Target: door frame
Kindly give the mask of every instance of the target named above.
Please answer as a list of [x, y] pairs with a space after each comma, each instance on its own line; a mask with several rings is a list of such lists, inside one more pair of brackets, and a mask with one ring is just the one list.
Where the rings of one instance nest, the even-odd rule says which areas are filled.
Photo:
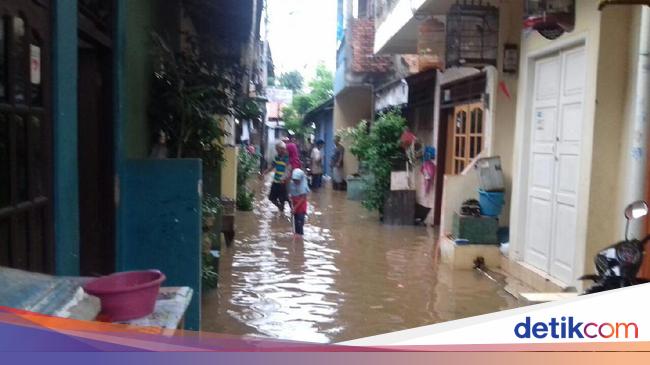
[[[82, 180], [85, 176], [80, 169], [84, 168], [82, 155], [84, 143], [81, 139], [84, 120], [81, 120], [82, 114], [78, 108], [77, 114], [79, 118], [77, 125], [78, 138], [77, 145], [78, 151], [77, 168], [80, 181], [78, 193], [79, 226], [80, 242], [79, 246], [80, 268], [81, 274], [90, 276], [110, 274], [115, 271], [117, 264], [117, 239], [118, 209], [115, 197], [116, 192], [115, 179], [117, 168], [117, 138], [116, 134], [118, 121], [115, 105], [117, 95], [115, 75], [116, 63], [116, 50], [117, 18], [118, 0], [104, 0], [110, 3], [111, 12], [105, 25], [108, 29], [102, 30], [99, 24], [95, 23], [91, 16], [78, 7], [77, 12], [78, 21], [77, 40], [77, 92], [82, 89], [81, 78], [87, 76], [81, 73], [82, 53], [90, 49], [94, 52], [99, 70], [104, 76], [101, 91], [103, 98], [98, 105], [105, 113], [104, 117], [97, 121], [96, 127], [104, 132], [104, 146], [97, 149], [99, 161], [104, 159], [109, 172], [105, 173], [98, 172], [103, 183], [105, 191], [99, 195], [100, 199], [99, 204], [107, 204], [103, 207], [108, 210], [102, 218], [105, 224], [103, 233], [106, 237], [100, 242], [87, 242], [85, 235], [87, 228], [83, 225], [87, 223], [83, 216], [85, 208]], [[100, 270], [96, 272], [90, 272], [88, 267], [99, 263]], [[102, 258], [96, 256], [98, 252], [90, 253], [92, 246], [103, 252]], [[77, 101], [78, 106], [83, 100], [80, 96]]]
[[[535, 81], [535, 63], [541, 59], [577, 47], [584, 47], [585, 55], [586, 81], [583, 106], [583, 124], [581, 150], [581, 166], [580, 175], [590, 187], [591, 166], [595, 109], [595, 103], [587, 102], [595, 99], [595, 88], [589, 87], [589, 80], [596, 77], [597, 65], [592, 54], [591, 42], [587, 32], [581, 32], [569, 37], [554, 41], [548, 46], [522, 56], [521, 73], [519, 82], [520, 98], [517, 107], [517, 117], [515, 140], [515, 155], [513, 181], [513, 198], [510, 223], [512, 247], [510, 257], [526, 268], [553, 282], [562, 286], [572, 285], [578, 281], [564, 283], [557, 279], [525, 262], [526, 240], [526, 225], [528, 221], [528, 203], [529, 159], [531, 151], [529, 142], [532, 131], [531, 117], [533, 112], [533, 100]], [[590, 189], [578, 189], [577, 208], [578, 221], [576, 229], [577, 233], [574, 266], [577, 275], [585, 267], [586, 257], [588, 210], [587, 203]]]

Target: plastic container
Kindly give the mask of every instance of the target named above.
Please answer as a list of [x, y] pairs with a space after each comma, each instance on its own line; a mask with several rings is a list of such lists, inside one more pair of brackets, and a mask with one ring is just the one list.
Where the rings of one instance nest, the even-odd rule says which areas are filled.
[[480, 187], [482, 190], [490, 192], [500, 191], [504, 191], [505, 187], [503, 174], [501, 164], [500, 157], [491, 157], [479, 159], [475, 165], [475, 166], [478, 171]]
[[498, 217], [501, 213], [504, 203], [504, 192], [500, 191], [494, 192], [489, 192], [479, 188], [479, 201], [481, 208], [481, 214], [485, 216], [492, 217]]
[[100, 316], [102, 320], [114, 322], [130, 320], [145, 317], [153, 313], [156, 301], [161, 284], [166, 278], [164, 274], [156, 270], [148, 270], [146, 271], [135, 271], [118, 273], [96, 279], [87, 283], [83, 288], [89, 294], [98, 297], [101, 302], [101, 311]]
[[365, 191], [365, 184], [361, 176], [357, 176], [349, 175], [346, 180], [347, 180], [347, 199], [354, 201], [361, 201], [364, 199]]

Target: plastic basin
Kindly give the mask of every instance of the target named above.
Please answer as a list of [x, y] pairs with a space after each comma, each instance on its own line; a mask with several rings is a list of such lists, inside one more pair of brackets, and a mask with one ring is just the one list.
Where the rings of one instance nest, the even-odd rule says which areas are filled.
[[130, 320], [145, 317], [153, 313], [157, 297], [161, 284], [166, 278], [164, 274], [156, 270], [148, 270], [146, 271], [135, 271], [118, 273], [96, 279], [87, 283], [83, 288], [89, 294], [98, 297], [101, 302], [101, 308], [100, 319], [113, 322]]
[[490, 192], [479, 189], [479, 202], [481, 209], [481, 214], [485, 216], [496, 217], [500, 215], [505, 202], [504, 197], [504, 191], [498, 191]]

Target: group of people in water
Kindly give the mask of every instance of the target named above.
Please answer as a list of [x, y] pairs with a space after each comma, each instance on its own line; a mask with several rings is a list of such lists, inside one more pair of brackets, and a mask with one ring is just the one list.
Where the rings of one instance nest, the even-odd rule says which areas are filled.
[[[268, 198], [278, 209], [280, 213], [284, 212], [286, 203], [289, 203], [293, 217], [294, 234], [297, 239], [304, 235], [304, 226], [308, 205], [307, 198], [312, 189], [316, 190], [322, 188], [322, 179], [324, 171], [324, 149], [325, 143], [322, 139], [313, 143], [309, 155], [309, 177], [306, 172], [300, 157], [300, 150], [294, 138], [288, 138], [276, 143], [275, 148], [277, 153], [270, 166], [259, 176], [262, 178], [273, 171], [273, 178]], [[335, 150], [330, 163], [333, 185], [335, 189], [340, 189], [343, 182], [343, 162], [345, 150], [341, 143], [340, 137], [336, 136], [335, 141]]]

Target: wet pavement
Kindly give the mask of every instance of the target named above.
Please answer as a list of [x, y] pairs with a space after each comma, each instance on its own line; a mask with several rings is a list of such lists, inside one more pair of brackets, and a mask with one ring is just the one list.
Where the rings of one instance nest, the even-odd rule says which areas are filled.
[[476, 271], [453, 270], [439, 262], [433, 229], [422, 227], [387, 227], [380, 224], [376, 215], [367, 211], [357, 202], [346, 200], [345, 193], [325, 189], [311, 194], [309, 218], [305, 226], [304, 242], [294, 242], [289, 215], [280, 216], [259, 188], [254, 212], [238, 212], [236, 217], [237, 233], [232, 248], [223, 247], [221, 254], [219, 288], [203, 295], [203, 330], [234, 335], [251, 335], [322, 343], [344, 341], [502, 310], [517, 306], [518, 302], [502, 289], [501, 285]]

